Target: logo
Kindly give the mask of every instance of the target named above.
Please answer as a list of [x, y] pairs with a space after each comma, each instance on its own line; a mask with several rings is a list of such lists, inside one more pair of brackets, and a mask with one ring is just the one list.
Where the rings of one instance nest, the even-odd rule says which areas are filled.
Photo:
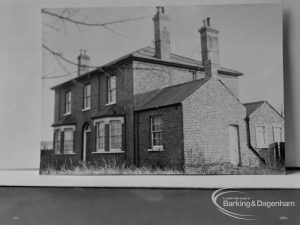
[[218, 189], [212, 193], [211, 199], [213, 203], [217, 208], [220, 212], [230, 217], [241, 220], [256, 220], [258, 219], [257, 215], [259, 210], [264, 209], [269, 209], [277, 207], [287, 208], [288, 207], [295, 207], [296, 203], [293, 201], [284, 201], [280, 200], [274, 201], [265, 200], [258, 198], [254, 198], [250, 197], [248, 193], [242, 191], [230, 189]]

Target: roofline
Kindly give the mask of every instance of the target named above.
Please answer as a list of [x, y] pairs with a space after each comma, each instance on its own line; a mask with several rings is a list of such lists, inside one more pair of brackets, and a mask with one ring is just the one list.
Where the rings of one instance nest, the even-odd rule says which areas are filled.
[[182, 105], [182, 102], [178, 102], [180, 103], [174, 103], [166, 105], [154, 107], [146, 108], [138, 109], [134, 109], [134, 112], [140, 112], [149, 110], [153, 110], [162, 108], [174, 106], [178, 105]]
[[104, 115], [98, 115], [100, 116], [95, 115], [90, 117], [90, 119], [94, 120], [100, 118], [115, 117], [124, 117], [125, 119], [126, 115], [127, 114], [121, 113], [123, 114], [119, 114], [109, 115], [110, 114]]
[[262, 101], [257, 101], [253, 102], [243, 103], [245, 105], [253, 104], [262, 103], [266, 102], [266, 100], [260, 100]]
[[[183, 101], [190, 96], [196, 91], [211, 80], [210, 78], [201, 78], [203, 79], [195, 80], [178, 84], [171, 86], [170, 86], [160, 89], [160, 91], [152, 97], [149, 101], [153, 98], [154, 98], [160, 94], [161, 92], [162, 91], [169, 88], [173, 88], [179, 86], [184, 85], [188, 83], [203, 81], [205, 81], [202, 85], [193, 91], [193, 92], [180, 102], [174, 103], [172, 103], [165, 105], [155, 107], [143, 108], [142, 107], [140, 108], [134, 109], [134, 111], [141, 111], [151, 109], [155, 109], [163, 107], [166, 107], [174, 105], [182, 104]], [[145, 105], [147, 103], [146, 101]]]
[[65, 126], [72, 125], [76, 125], [76, 121], [75, 123], [63, 123], [57, 124], [59, 123], [54, 123], [50, 126], [52, 127]]
[[253, 104], [262, 103], [259, 107], [258, 107], [251, 113], [247, 116], [247, 118], [251, 118], [250, 117], [253, 113], [257, 111], [257, 109], [261, 107], [261, 105], [264, 105], [262, 104], [266, 103], [270, 106], [272, 110], [276, 112], [283, 120], [284, 118], [271, 104], [266, 100], [261, 100], [263, 101], [259, 101], [246, 103], [242, 104], [245, 105]]
[[246, 107], [246, 105], [254, 104], [261, 103], [263, 103], [252, 112], [248, 115], [245, 117], [249, 119], [252, 114], [258, 110], [258, 108], [259, 108], [267, 101], [264, 100], [260, 100], [262, 101], [251, 102], [242, 104]]
[[[185, 57], [174, 54], [172, 55], [174, 55], [188, 59], [192, 60], [195, 62], [199, 62], [199, 66], [188, 65], [188, 64], [172, 62], [158, 59], [153, 59], [135, 56], [133, 54], [138, 51], [138, 50], [119, 58], [92, 70], [82, 75], [69, 80], [57, 85], [50, 88], [52, 90], [54, 90], [68, 83], [72, 82], [72, 80], [76, 80], [81, 79], [86, 76], [90, 74], [91, 75], [96, 71], [106, 70], [112, 68], [116, 65], [125, 63], [129, 61], [133, 61], [136, 60], [136, 61], [152, 63], [169, 66], [188, 69], [193, 70], [200, 71], [204, 71], [204, 67], [202, 66], [200, 61], [198, 61]], [[241, 76], [244, 74], [243, 73], [236, 71], [226, 71], [222, 68], [219, 68], [218, 71], [219, 74], [234, 76]]]

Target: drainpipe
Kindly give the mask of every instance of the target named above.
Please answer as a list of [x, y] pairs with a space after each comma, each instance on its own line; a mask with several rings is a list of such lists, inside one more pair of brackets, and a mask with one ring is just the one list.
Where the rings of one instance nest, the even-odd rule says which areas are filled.
[[248, 149], [249, 147], [251, 151], [257, 156], [264, 166], [266, 166], [266, 162], [265, 160], [256, 150], [251, 144], [250, 131], [250, 118], [248, 117], [246, 117], [246, 121], [247, 137], [247, 141]]
[[138, 112], [134, 112], [134, 120], [133, 118], [134, 124], [134, 135], [133, 133], [134, 139], [134, 163], [136, 166], [140, 166], [139, 159], [139, 140], [138, 136], [139, 132], [139, 126], [138, 124], [139, 120], [139, 116]]

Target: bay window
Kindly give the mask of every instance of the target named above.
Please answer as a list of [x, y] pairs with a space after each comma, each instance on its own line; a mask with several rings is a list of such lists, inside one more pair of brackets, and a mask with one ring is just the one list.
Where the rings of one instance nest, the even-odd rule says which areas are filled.
[[54, 153], [57, 154], [74, 154], [74, 136], [75, 126], [73, 125], [65, 125], [61, 126], [55, 127], [54, 134]]
[[95, 119], [94, 123], [96, 130], [96, 151], [92, 153], [123, 153], [124, 151], [124, 121], [123, 117], [109, 117], [111, 118], [107, 118]]

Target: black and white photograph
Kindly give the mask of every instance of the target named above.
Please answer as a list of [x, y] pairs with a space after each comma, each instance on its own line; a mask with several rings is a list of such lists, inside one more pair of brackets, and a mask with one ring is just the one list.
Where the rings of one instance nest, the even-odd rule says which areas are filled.
[[0, 224], [55, 224], [69, 225], [79, 224], [211, 224], [300, 225], [299, 207], [300, 195], [300, 141], [299, 137], [300, 125], [300, 75], [300, 28], [300, 2], [296, 0], [220, 0], [216, 1], [198, 0], [51, 0], [0, 0], [0, 25], [1, 29], [0, 74]]
[[45, 8], [41, 9], [42, 49], [42, 131], [40, 167], [40, 175], [177, 175], [192, 174], [196, 175], [231, 174], [285, 174], [285, 138], [283, 86], [282, 31], [282, 10], [279, 4], [243, 5], [126, 7], [65, 8]]

